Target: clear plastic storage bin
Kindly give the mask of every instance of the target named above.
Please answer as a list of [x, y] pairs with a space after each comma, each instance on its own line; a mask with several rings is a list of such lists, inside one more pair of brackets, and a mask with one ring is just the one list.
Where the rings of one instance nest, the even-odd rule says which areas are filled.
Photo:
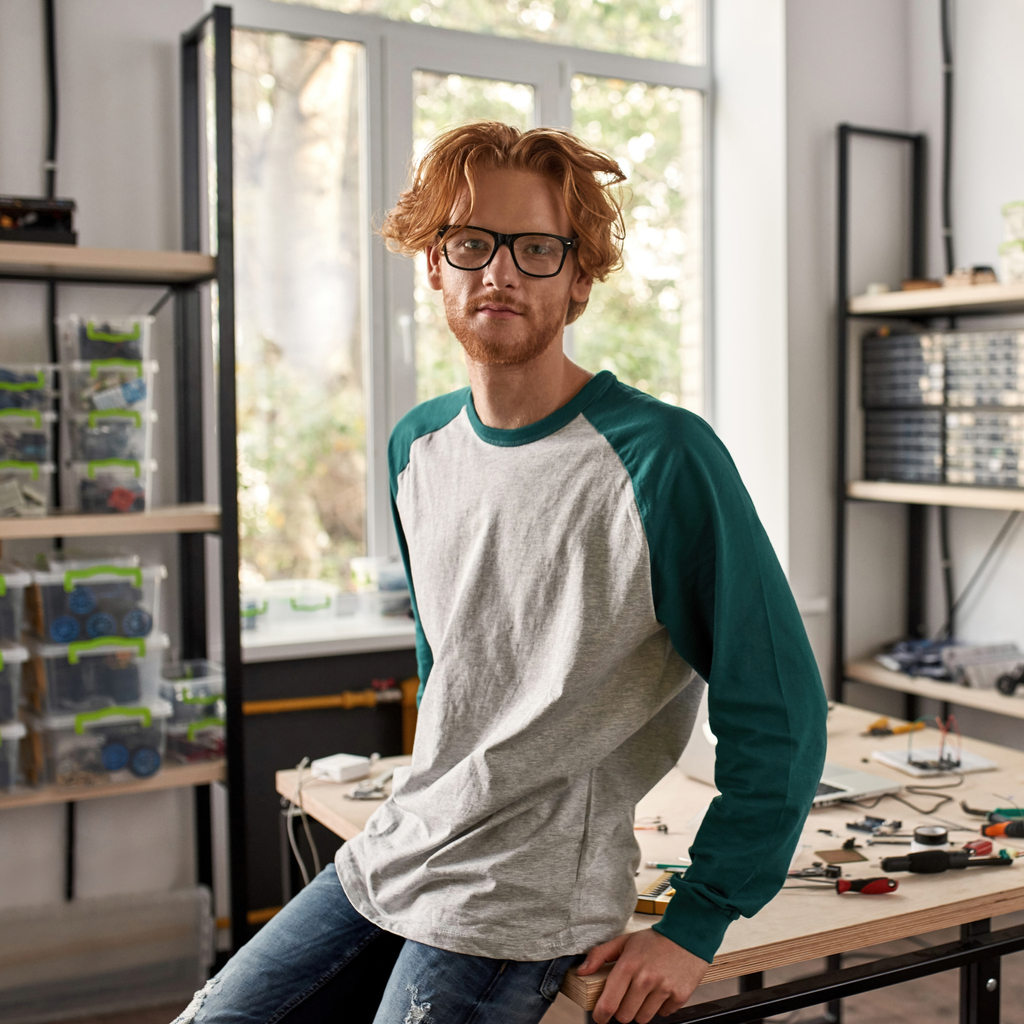
[[47, 463], [53, 461], [53, 426], [57, 414], [33, 409], [22, 409], [0, 408], [0, 460]]
[[57, 320], [67, 358], [87, 361], [117, 358], [128, 360], [145, 360], [149, 358], [151, 328], [153, 320], [151, 316], [124, 316], [110, 317], [71, 315]]
[[222, 665], [208, 660], [196, 659], [165, 666], [161, 674], [160, 697], [171, 703], [173, 709], [172, 724], [190, 724], [215, 714], [223, 714], [223, 708], [217, 708], [223, 702], [224, 684], [224, 670]]
[[357, 614], [370, 617], [407, 615], [411, 609], [411, 599], [404, 567], [400, 560], [392, 558], [368, 557], [359, 557], [351, 559], [350, 568], [357, 598]]
[[336, 615], [335, 607], [339, 592], [338, 585], [326, 581], [306, 579], [270, 581], [259, 586], [243, 588], [241, 599], [242, 628], [259, 630], [276, 629], [288, 629], [305, 624], [313, 624], [332, 621]]
[[84, 514], [122, 514], [148, 511], [151, 506], [153, 475], [157, 467], [154, 460], [108, 459], [71, 463], [67, 475], [66, 506]]
[[76, 360], [62, 367], [62, 386], [63, 406], [66, 413], [84, 413], [122, 409], [148, 414], [152, 404], [153, 378], [158, 369], [156, 362], [115, 358], [89, 361]]
[[21, 769], [21, 744], [26, 735], [26, 726], [20, 721], [0, 722], [0, 790], [9, 790], [24, 781]]
[[151, 777], [159, 771], [165, 761], [167, 723], [171, 713], [170, 705], [160, 699], [151, 702], [119, 705], [73, 714], [28, 715], [31, 756], [25, 759], [29, 780], [36, 784], [54, 783], [64, 785], [88, 784], [109, 780]]
[[54, 377], [57, 367], [49, 364], [2, 364], [0, 368], [0, 409], [25, 409], [43, 411], [50, 411], [54, 393]]
[[49, 643], [64, 644], [110, 636], [118, 636], [133, 639], [147, 637], [159, 620], [161, 583], [167, 576], [165, 566], [140, 566], [136, 556], [126, 556], [102, 561], [85, 559], [50, 560], [48, 569], [32, 571], [27, 603], [28, 627], [38, 638]]
[[75, 462], [96, 462], [110, 459], [148, 461], [151, 455], [152, 435], [152, 425], [156, 418], [156, 412], [144, 413], [129, 409], [113, 409], [71, 414], [68, 418], [68, 429], [70, 457]]
[[0, 640], [20, 641], [24, 615], [25, 591], [32, 580], [29, 572], [8, 562], [0, 561]]
[[164, 651], [169, 647], [169, 639], [164, 633], [148, 639], [133, 639], [110, 636], [63, 645], [42, 643], [31, 638], [27, 640], [31, 661], [23, 683], [31, 707], [40, 714], [63, 714], [97, 711], [114, 706], [143, 704], [158, 699], [161, 663]]
[[0, 644], [0, 722], [16, 719], [19, 710], [23, 667], [28, 658], [28, 651], [22, 645], [3, 640]]
[[166, 761], [171, 764], [187, 764], [220, 759], [226, 757], [226, 721], [223, 714], [208, 714], [207, 716], [189, 724], [172, 724], [168, 726]]
[[48, 510], [51, 498], [54, 464], [20, 460], [0, 460], [0, 517], [18, 517], [44, 515]]

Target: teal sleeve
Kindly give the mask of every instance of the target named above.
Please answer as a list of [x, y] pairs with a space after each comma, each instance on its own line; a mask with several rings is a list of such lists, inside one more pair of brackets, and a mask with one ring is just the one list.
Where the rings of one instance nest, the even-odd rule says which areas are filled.
[[405, 530], [398, 510], [397, 502], [401, 475], [411, 460], [413, 442], [444, 426], [458, 415], [469, 399], [470, 390], [466, 388], [418, 405], [396, 424], [389, 440], [388, 458], [392, 515], [400, 550], [408, 581], [415, 625], [417, 665], [420, 683], [417, 693], [418, 710], [433, 663], [433, 654], [423, 631], [416, 599], [416, 582], [413, 578]]
[[731, 458], [711, 428], [698, 417], [619, 385], [585, 415], [606, 438], [628, 470], [650, 550], [652, 590], [657, 618], [667, 627], [675, 649], [708, 683], [710, 727], [717, 738], [715, 779], [720, 795], [713, 800], [689, 852], [692, 866], [676, 882], [676, 892], [656, 930], [710, 963], [731, 920], [752, 916], [774, 897], [782, 885], [819, 782], [824, 761], [827, 705], [819, 674], [791, 590]]

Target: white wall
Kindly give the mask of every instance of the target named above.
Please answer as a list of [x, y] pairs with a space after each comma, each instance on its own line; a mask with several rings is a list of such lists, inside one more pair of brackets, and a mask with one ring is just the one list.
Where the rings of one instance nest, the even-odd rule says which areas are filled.
[[[56, 0], [60, 109], [58, 194], [76, 199], [80, 245], [172, 250], [180, 246], [178, 74], [178, 35], [202, 16], [202, 0]], [[192, 792], [188, 789], [78, 804], [78, 890], [81, 895], [167, 890], [194, 883]], [[41, 0], [0, 0], [0, 192], [25, 195], [42, 195], [44, 142], [44, 68]], [[60, 901], [63, 895], [64, 807], [60, 805], [5, 812], [0, 823], [0, 907]], [[43, 285], [2, 282], [0, 286], [0, 360], [48, 360]], [[175, 473], [172, 320], [169, 304], [156, 320], [155, 345], [161, 367], [156, 396], [160, 419], [155, 437], [163, 500], [173, 501]], [[59, 292], [60, 312], [108, 313], [148, 311], [161, 290], [64, 287]], [[148, 559], [166, 563], [173, 575], [165, 592], [163, 625], [174, 637], [177, 631], [176, 542], [169, 538], [142, 538], [130, 546]], [[5, 544], [4, 555], [28, 559], [47, 544]], [[110, 550], [111, 541], [88, 541], [78, 546], [92, 550]]]
[[790, 537], [788, 477], [786, 251], [786, 133], [785, 0], [718, 0], [713, 9], [713, 60], [715, 81], [713, 182], [714, 278], [714, 377], [713, 418], [716, 431], [730, 450], [784, 569], [788, 566]]

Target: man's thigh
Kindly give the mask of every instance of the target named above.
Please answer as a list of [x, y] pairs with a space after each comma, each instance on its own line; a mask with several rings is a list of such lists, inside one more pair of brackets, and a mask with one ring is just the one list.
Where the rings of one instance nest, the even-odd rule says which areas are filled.
[[338, 1020], [338, 1008], [345, 1007], [345, 1024], [370, 1024], [395, 961], [405, 940], [378, 928], [351, 908], [331, 863], [250, 940], [200, 992], [174, 1024], [316, 1024]]
[[562, 983], [566, 971], [581, 964], [586, 954], [570, 955], [547, 961], [529, 962], [493, 959], [454, 953], [406, 940], [396, 962], [373, 1024], [536, 1024], [549, 1009]]

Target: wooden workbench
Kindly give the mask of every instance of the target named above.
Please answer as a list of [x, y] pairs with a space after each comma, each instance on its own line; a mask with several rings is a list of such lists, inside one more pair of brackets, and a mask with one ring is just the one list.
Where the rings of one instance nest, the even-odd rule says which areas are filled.
[[[1009, 867], [947, 872], [936, 876], [899, 874], [899, 891], [883, 896], [838, 895], [823, 884], [820, 891], [801, 889], [782, 892], [755, 917], [732, 923], [704, 981], [724, 980], [1024, 909], [1024, 860]], [[979, 822], [960, 811], [960, 799], [973, 807], [992, 808], [1006, 803], [994, 794], [1024, 794], [1024, 753], [967, 738], [964, 748], [997, 762], [999, 770], [967, 775], [961, 787], [943, 791], [954, 798], [930, 818], [892, 799], [884, 799], [871, 814], [902, 820], [907, 831], [920, 824], [958, 824], [971, 831], [951, 832], [952, 840], [977, 837]], [[671, 828], [668, 836], [652, 831], [637, 832], [643, 861], [673, 862], [685, 854], [714, 790], [673, 770], [637, 805], [637, 819], [657, 815]], [[829, 715], [829, 760], [907, 784], [935, 785], [940, 779], [915, 779], [873, 761], [862, 763], [875, 750], [906, 750], [907, 737], [868, 738], [860, 735], [878, 715], [839, 705]], [[305, 811], [345, 840], [357, 834], [381, 801], [352, 801], [344, 796], [353, 786], [304, 779], [301, 793]], [[866, 836], [848, 830], [845, 825], [866, 815], [860, 808], [840, 805], [811, 811], [794, 867], [803, 867], [815, 860], [814, 850], [837, 849], [850, 836]], [[569, 972], [561, 991], [585, 1009], [593, 1008], [609, 969], [584, 978]], [[878, 845], [864, 848], [868, 861], [843, 866], [846, 877], [867, 877], [881, 874], [880, 859], [910, 851], [908, 846]], [[276, 791], [290, 799], [295, 793], [296, 771], [277, 772]], [[626, 926], [630, 931], [649, 927], [659, 918], [635, 913]], [[657, 877], [659, 870], [642, 868], [636, 882], [639, 890]], [[935, 746], [936, 732], [916, 733], [917, 746]], [[410, 757], [384, 758], [375, 771], [410, 762]], [[996, 848], [1024, 849], [1024, 840], [996, 840]], [[935, 803], [933, 796], [911, 796], [909, 801], [925, 809]], [[838, 839], [819, 832], [824, 829], [838, 833]]]

